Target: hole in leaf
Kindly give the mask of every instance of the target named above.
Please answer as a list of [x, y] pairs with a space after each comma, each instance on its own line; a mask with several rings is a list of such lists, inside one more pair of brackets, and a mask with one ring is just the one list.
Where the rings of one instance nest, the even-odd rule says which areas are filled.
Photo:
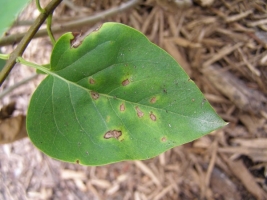
[[78, 160], [76, 160], [76, 163], [79, 164], [81, 162]]
[[143, 117], [144, 113], [138, 108], [140, 107], [135, 107], [135, 108], [137, 112], [137, 114], [139, 118]]
[[71, 48], [76, 48], [82, 44], [82, 40], [80, 39], [79, 41], [80, 36], [81, 38], [81, 33], [79, 32], [72, 32], [72, 34], [74, 37], [74, 38], [70, 40]]
[[120, 111], [125, 111], [125, 106], [123, 102], [120, 106]]
[[150, 115], [150, 119], [154, 121], [156, 121], [156, 117], [151, 111]]
[[155, 104], [157, 100], [156, 97], [152, 97], [150, 101], [150, 103], [154, 104], [154, 102]]
[[99, 98], [99, 94], [97, 92], [91, 91], [91, 97], [95, 100], [97, 100]]
[[123, 81], [122, 84], [123, 86], [127, 86], [130, 82], [129, 79], [127, 79]]
[[117, 130], [112, 130], [107, 132], [106, 132], [104, 136], [105, 139], [115, 138], [118, 139], [122, 134], [122, 132]]
[[95, 84], [95, 80], [92, 78], [90, 78], [89, 81], [90, 84]]

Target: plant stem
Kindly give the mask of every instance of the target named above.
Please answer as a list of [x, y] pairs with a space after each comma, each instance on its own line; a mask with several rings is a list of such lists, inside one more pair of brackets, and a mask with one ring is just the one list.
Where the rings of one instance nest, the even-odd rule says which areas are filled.
[[[87, 26], [105, 19], [105, 18], [110, 17], [127, 10], [138, 4], [141, 0], [131, 0], [118, 6], [104, 11], [96, 14], [92, 16], [85, 17], [58, 25], [52, 27], [52, 31], [54, 34], [57, 33], [61, 33], [67, 31], [69, 31], [73, 29], [78, 28], [85, 25]], [[0, 39], [0, 46], [3, 46], [15, 43], [15, 42], [19, 42], [21, 39], [26, 33], [18, 33], [20, 34], [16, 34], [4, 37], [5, 38]], [[38, 31], [34, 37], [39, 37], [46, 36], [47, 32], [46, 28]]]
[[44, 9], [44, 13], [40, 13], [39, 17], [36, 19], [34, 23], [30, 28], [19, 44], [16, 48], [10, 55], [9, 59], [4, 67], [0, 73], [0, 86], [1, 86], [3, 82], [8, 75], [15, 64], [16, 62], [16, 58], [22, 55], [24, 51], [35, 34], [46, 19], [61, 2], [63, 0], [52, 0]]
[[56, 42], [55, 38], [54, 37], [51, 29], [52, 21], [52, 12], [48, 17], [46, 23], [47, 21], [47, 32], [51, 41], [51, 42], [53, 45], [54, 46]]
[[10, 54], [0, 54], [0, 59], [7, 60], [9, 59]]
[[17, 57], [16, 62], [17, 63], [19, 63], [27, 66], [32, 67], [39, 70], [43, 71], [44, 66], [43, 68], [42, 65], [37, 64], [26, 60], [21, 57]]
[[39, 0], [38, 0], [36, 0], [36, 6], [40, 13], [44, 13], [46, 11], [41, 7], [40, 2]]

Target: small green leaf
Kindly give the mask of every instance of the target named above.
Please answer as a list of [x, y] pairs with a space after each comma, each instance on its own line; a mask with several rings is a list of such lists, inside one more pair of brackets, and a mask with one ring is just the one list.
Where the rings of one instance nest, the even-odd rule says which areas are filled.
[[189, 142], [227, 124], [218, 116], [194, 83], [170, 55], [152, 43], [141, 33], [127, 26], [116, 23], [105, 23], [100, 29], [88, 35], [80, 45], [74, 47], [73, 43], [74, 37], [72, 33], [66, 33], [57, 41], [51, 56], [51, 66], [48, 76], [39, 86], [32, 97], [28, 111], [27, 126], [29, 137], [36, 146], [45, 153], [57, 159], [70, 162], [75, 162], [86, 165], [101, 165], [125, 160], [146, 159], [156, 156], [165, 151], [176, 146]]
[[0, 11], [1, 15], [0, 20], [0, 38], [1, 38], [6, 30], [10, 27], [17, 17], [17, 16], [29, 2], [29, 0], [0, 0]]

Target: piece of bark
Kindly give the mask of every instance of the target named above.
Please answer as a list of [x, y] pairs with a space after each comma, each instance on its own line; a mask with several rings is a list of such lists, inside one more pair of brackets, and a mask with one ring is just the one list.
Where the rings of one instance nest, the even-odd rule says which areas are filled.
[[213, 85], [223, 94], [229, 98], [240, 110], [253, 114], [260, 115], [261, 111], [267, 112], [267, 108], [266, 106], [267, 100], [265, 96], [260, 92], [252, 88], [248, 88], [243, 81], [239, 79], [229, 72], [224, 70], [224, 72], [220, 67], [213, 65], [212, 65], [208, 67], [202, 70], [202, 71], [207, 78], [211, 83]]

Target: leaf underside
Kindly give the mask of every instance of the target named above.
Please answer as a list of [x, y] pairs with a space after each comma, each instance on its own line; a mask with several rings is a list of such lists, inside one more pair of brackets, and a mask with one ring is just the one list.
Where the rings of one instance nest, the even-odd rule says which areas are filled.
[[33, 143], [42, 151], [50, 156], [63, 161], [79, 163], [85, 165], [101, 165], [126, 160], [141, 160], [151, 158], [173, 147], [189, 142], [225, 125], [225, 123], [216, 113], [192, 80], [187, 75], [184, 71], [169, 54], [149, 41], [143, 34], [125, 25], [117, 23], [104, 23], [101, 28], [93, 32], [84, 39], [82, 43], [74, 46], [73, 42], [75, 38], [72, 33], [67, 33], [61, 36], [54, 47], [51, 57], [51, 66], [49, 74], [38, 87], [32, 97], [28, 111], [27, 126], [29, 136]]

